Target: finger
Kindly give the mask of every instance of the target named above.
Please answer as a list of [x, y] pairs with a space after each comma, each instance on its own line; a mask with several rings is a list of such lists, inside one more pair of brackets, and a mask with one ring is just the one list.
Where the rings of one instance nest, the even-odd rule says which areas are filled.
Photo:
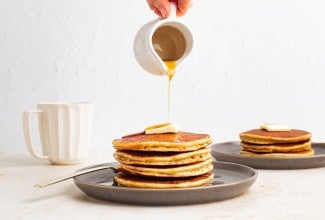
[[[159, 13], [161, 17], [165, 18], [168, 17], [170, 11], [170, 7], [169, 2], [168, 0], [147, 0], [147, 2], [149, 5], [149, 7], [154, 7], [156, 8], [152, 10], [156, 10], [155, 9], [159, 10], [160, 13]], [[155, 13], [157, 14], [156, 11]]]
[[157, 9], [156, 8], [151, 2], [147, 1], [148, 4], [150, 9], [153, 10]]
[[159, 17], [163, 17], [161, 13], [158, 9], [154, 9], [156, 10], [153, 10], [155, 14], [159, 16]]
[[191, 0], [178, 0], [177, 3], [177, 16], [179, 17], [185, 15], [189, 8], [192, 7], [192, 3], [193, 4]]
[[150, 9], [153, 11], [154, 11], [154, 13], [161, 17], [162, 17], [162, 15], [160, 11], [152, 4], [150, 3], [152, 2], [147, 1]]

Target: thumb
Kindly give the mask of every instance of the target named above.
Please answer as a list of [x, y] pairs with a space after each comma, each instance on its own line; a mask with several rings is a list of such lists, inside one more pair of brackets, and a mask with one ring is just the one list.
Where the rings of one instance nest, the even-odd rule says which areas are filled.
[[191, 0], [178, 0], [177, 2], [176, 0], [177, 6], [177, 16], [179, 17], [185, 15], [190, 7], [192, 7], [192, 3], [193, 4]]

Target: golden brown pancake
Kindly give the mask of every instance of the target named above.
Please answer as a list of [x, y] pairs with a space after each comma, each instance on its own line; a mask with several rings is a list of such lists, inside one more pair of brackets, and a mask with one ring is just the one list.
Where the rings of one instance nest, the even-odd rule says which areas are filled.
[[166, 152], [170, 151], [175, 152], [194, 151], [205, 147], [211, 143], [212, 141], [209, 135], [205, 134], [198, 134], [186, 132], [179, 132], [177, 133], [153, 134], [147, 135], [144, 133], [126, 136], [119, 139], [114, 140], [112, 143], [115, 148], [119, 150], [149, 151], [155, 151]]
[[276, 153], [260, 153], [252, 152], [244, 150], [241, 150], [240, 153], [242, 155], [257, 157], [278, 157], [283, 158], [300, 157], [312, 156], [314, 155], [314, 151], [311, 147], [310, 149], [303, 151], [298, 152]]
[[114, 178], [115, 180], [119, 185], [131, 187], [150, 188], [179, 188], [190, 187], [201, 186], [209, 184], [213, 177], [214, 176], [212, 172], [209, 172], [202, 175], [192, 177], [170, 178], [162, 178], [146, 177], [133, 175], [125, 173], [120, 172], [119, 171]]
[[293, 143], [307, 141], [311, 138], [311, 134], [310, 133], [306, 131], [293, 129], [289, 131], [269, 131], [262, 129], [255, 129], [240, 133], [240, 139], [245, 142], [249, 143], [260, 144], [267, 144], [288, 143]]
[[186, 132], [155, 134], [146, 134], [143, 132], [141, 133], [125, 136], [112, 142], [117, 151], [114, 154], [115, 159], [120, 162], [118, 169], [119, 173], [116, 175], [115, 179], [120, 185], [134, 187], [157, 188], [173, 188], [199, 186], [208, 184], [213, 177], [211, 172], [213, 166], [210, 154], [210, 150], [205, 147], [212, 142], [209, 135], [205, 134], [198, 134]]
[[204, 148], [196, 151], [184, 152], [162, 152], [140, 151], [125, 151], [117, 150], [114, 154], [115, 159], [119, 162], [124, 164], [133, 165], [140, 165], [153, 166], [151, 165], [158, 166], [175, 165], [192, 164], [192, 163], [204, 161], [210, 158], [210, 149]]
[[118, 168], [119, 171], [135, 175], [147, 176], [156, 177], [186, 177], [202, 175], [203, 174], [209, 172], [213, 169], [212, 161], [213, 160], [209, 159], [208, 160], [191, 164], [184, 165], [168, 166], [136, 166], [132, 165], [120, 164]]
[[269, 144], [253, 144], [245, 142], [241, 142], [242, 147], [243, 145], [243, 150], [252, 152], [263, 153], [277, 153], [296, 152], [305, 151], [311, 148], [311, 141], [308, 141], [304, 142], [291, 143]]

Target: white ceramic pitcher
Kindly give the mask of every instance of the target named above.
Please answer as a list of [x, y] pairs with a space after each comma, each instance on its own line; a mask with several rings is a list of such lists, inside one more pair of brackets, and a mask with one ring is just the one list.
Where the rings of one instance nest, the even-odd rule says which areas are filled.
[[[176, 12], [177, 8], [175, 3], [171, 2], [171, 11], [169, 17], [165, 19], [158, 18], [144, 25], [136, 34], [133, 46], [136, 59], [142, 68], [148, 72], [155, 75], [166, 75], [167, 68], [163, 60], [171, 60], [176, 61], [176, 72], [180, 68], [183, 61], [189, 54], [193, 47], [193, 37], [189, 28], [176, 17]], [[168, 50], [161, 50], [160, 45], [153, 41], [158, 38], [167, 49]], [[159, 54], [158, 54], [160, 50], [163, 51]]]

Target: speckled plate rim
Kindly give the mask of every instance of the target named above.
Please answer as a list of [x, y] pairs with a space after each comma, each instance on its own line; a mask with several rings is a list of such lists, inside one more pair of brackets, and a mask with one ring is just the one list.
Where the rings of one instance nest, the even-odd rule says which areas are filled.
[[[239, 141], [230, 141], [224, 142], [214, 143], [210, 145], [211, 151], [212, 156], [218, 161], [237, 163], [251, 167], [257, 169], [304, 169], [324, 167], [325, 165], [325, 153], [311, 156], [299, 157], [282, 158], [270, 157], [257, 157], [246, 155], [240, 155], [239, 153], [242, 148]], [[230, 153], [226, 153], [218, 151], [218, 147], [224, 147], [224, 145], [230, 145], [238, 147], [237, 154]], [[317, 149], [320, 148], [315, 146], [323, 145], [325, 151], [325, 142], [312, 142], [312, 146], [317, 154]]]
[[[234, 163], [217, 161], [218, 162], [213, 162], [214, 168], [221, 169], [217, 166], [225, 166], [231, 169], [223, 169], [225, 170], [229, 170], [233, 172], [235, 168], [242, 169], [246, 172], [242, 172], [237, 171], [237, 173], [250, 176], [239, 181], [217, 185], [212, 185], [196, 187], [168, 189], [158, 189], [142, 188], [101, 185], [97, 183], [89, 181], [83, 181], [79, 179], [81, 175], [74, 178], [74, 182], [78, 188], [91, 198], [113, 202], [128, 204], [143, 205], [161, 205], [165, 206], [172, 205], [185, 205], [205, 203], [219, 201], [234, 198], [239, 196], [246, 192], [255, 182], [258, 175], [257, 171], [250, 167], [243, 165]], [[154, 193], [153, 200], [141, 201], [143, 199], [135, 200], [104, 198], [100, 198], [88, 190], [98, 190], [107, 195], [113, 192], [116, 193], [141, 193], [141, 195], [148, 195]], [[156, 201], [155, 196], [166, 195], [171, 198], [175, 193], [182, 196], [193, 194], [195, 194], [197, 199], [189, 201], [180, 201], [169, 199], [162, 200], [158, 202]], [[112, 162], [114, 163], [107, 163], [86, 167], [79, 170], [87, 169], [95, 166], [106, 165], [116, 166], [118, 163]], [[209, 197], [202, 198], [203, 193], [204, 194]], [[218, 192], [223, 192], [219, 197]], [[251, 176], [247, 174], [251, 172]]]

